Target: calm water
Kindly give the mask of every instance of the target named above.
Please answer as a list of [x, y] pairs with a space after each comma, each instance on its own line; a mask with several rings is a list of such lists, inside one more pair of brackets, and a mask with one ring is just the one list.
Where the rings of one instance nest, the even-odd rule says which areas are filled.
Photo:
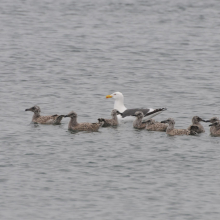
[[190, 125], [192, 116], [197, 115], [205, 119], [220, 115], [219, 109], [220, 103], [219, 87], [220, 75], [220, 1], [191, 0], [183, 1], [170, 0], [140, 1], [133, 0], [119, 1], [96, 0], [92, 1], [56, 1], [48, 0], [42, 1], [2, 0], [0, 8], [0, 95], [1, 130], [0, 165], [0, 218], [6, 220], [34, 220], [39, 219], [68, 220], [72, 219], [129, 220], [155, 219], [162, 220], [195, 220], [220, 219], [220, 198], [219, 194], [220, 184], [220, 138], [210, 137], [208, 124], [204, 124], [206, 133], [196, 137], [167, 137], [165, 133], [134, 130], [131, 123], [123, 124], [116, 128], [102, 128], [98, 133], [70, 133], [67, 129], [69, 118], [63, 119], [62, 124], [57, 126], [37, 125], [30, 124], [33, 113], [23, 111], [37, 104], [41, 107], [42, 115], [59, 114], [66, 114], [72, 110], [78, 113], [80, 122], [94, 122], [100, 117], [108, 118], [113, 107], [113, 100], [104, 97], [118, 90], [124, 94], [126, 107], [168, 107], [167, 111], [156, 117], [157, 121], [173, 117], [176, 121], [176, 127], [185, 128]]

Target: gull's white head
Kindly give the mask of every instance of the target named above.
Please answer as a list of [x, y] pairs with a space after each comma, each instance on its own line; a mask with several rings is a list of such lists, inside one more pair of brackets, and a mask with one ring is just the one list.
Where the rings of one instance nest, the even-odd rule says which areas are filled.
[[106, 98], [111, 98], [118, 99], [122, 99], [122, 101], [124, 97], [122, 93], [120, 92], [115, 92], [110, 95], [107, 95]]
[[127, 109], [126, 108], [124, 105], [124, 97], [122, 93], [118, 92], [115, 92], [110, 95], [107, 95], [106, 98], [113, 98], [115, 99], [114, 108], [115, 109], [119, 111], [119, 112], [123, 112]]

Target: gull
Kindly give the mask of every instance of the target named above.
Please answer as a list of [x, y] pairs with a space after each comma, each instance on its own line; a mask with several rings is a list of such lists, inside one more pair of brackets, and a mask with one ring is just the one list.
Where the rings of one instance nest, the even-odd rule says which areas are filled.
[[122, 93], [120, 92], [115, 92], [110, 95], [107, 95], [106, 98], [111, 98], [115, 99], [114, 105], [114, 109], [118, 110], [121, 113], [117, 116], [120, 121], [132, 121], [136, 118], [132, 115], [134, 115], [136, 111], [142, 111], [144, 115], [144, 116], [143, 120], [147, 120], [157, 115], [166, 110], [166, 108], [160, 108], [156, 109], [148, 108], [137, 108], [127, 109], [124, 104], [124, 97]]

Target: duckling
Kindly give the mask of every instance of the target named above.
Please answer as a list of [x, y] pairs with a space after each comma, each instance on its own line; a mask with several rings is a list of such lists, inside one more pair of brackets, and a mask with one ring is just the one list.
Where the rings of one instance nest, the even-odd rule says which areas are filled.
[[163, 123], [158, 122], [153, 119], [149, 119], [151, 120], [146, 121], [146, 130], [151, 131], [166, 131], [166, 130], [168, 126], [169, 125], [167, 125]]
[[180, 135], [188, 135], [195, 134], [193, 135], [197, 134], [193, 131], [189, 131], [188, 129], [175, 129], [174, 127], [175, 123], [174, 119], [170, 118], [168, 119], [160, 122], [163, 123], [168, 123], [169, 126], [167, 127], [166, 132], [167, 134], [171, 136]]
[[188, 130], [192, 130], [196, 132], [197, 133], [201, 133], [205, 132], [204, 128], [200, 123], [200, 121], [207, 122], [201, 118], [197, 116], [194, 116], [192, 119], [192, 126], [191, 124], [188, 128]]
[[117, 115], [119, 112], [115, 109], [113, 109], [111, 113], [112, 119], [108, 119], [100, 118], [98, 120], [99, 122], [103, 122], [104, 123], [102, 127], [115, 126], [119, 125], [118, 124], [118, 120]]
[[69, 114], [64, 116], [65, 117], [69, 117], [71, 118], [69, 123], [68, 128], [69, 130], [78, 131], [88, 131], [95, 132], [99, 130], [99, 129], [103, 124], [103, 122], [95, 123], [78, 123], [77, 120], [77, 114], [73, 111], [72, 110]]
[[139, 129], [144, 129], [146, 126], [146, 122], [142, 122], [142, 120], [144, 117], [144, 115], [142, 111], [136, 111], [134, 115], [131, 115], [136, 117], [136, 118], [133, 123], [133, 127]]
[[[219, 118], [217, 117], [213, 117], [209, 120], [204, 121], [207, 122], [211, 122], [213, 125], [214, 123], [219, 121]], [[216, 126], [210, 126], [210, 132], [211, 134], [216, 132]]]
[[65, 115], [59, 115], [55, 114], [57, 115], [47, 116], [41, 116], [40, 114], [41, 110], [39, 106], [36, 105], [28, 109], [25, 109], [25, 111], [30, 111], [34, 112], [34, 114], [32, 118], [32, 122], [42, 124], [60, 124], [61, 121], [64, 116]]
[[210, 127], [210, 132], [212, 136], [220, 136], [220, 121], [217, 121], [209, 125], [211, 128]]

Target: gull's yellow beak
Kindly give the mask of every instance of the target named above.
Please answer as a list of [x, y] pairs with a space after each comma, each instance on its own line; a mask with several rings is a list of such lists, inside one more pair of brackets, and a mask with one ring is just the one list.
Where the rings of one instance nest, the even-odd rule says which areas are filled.
[[107, 95], [106, 98], [112, 98], [112, 96], [111, 95]]

